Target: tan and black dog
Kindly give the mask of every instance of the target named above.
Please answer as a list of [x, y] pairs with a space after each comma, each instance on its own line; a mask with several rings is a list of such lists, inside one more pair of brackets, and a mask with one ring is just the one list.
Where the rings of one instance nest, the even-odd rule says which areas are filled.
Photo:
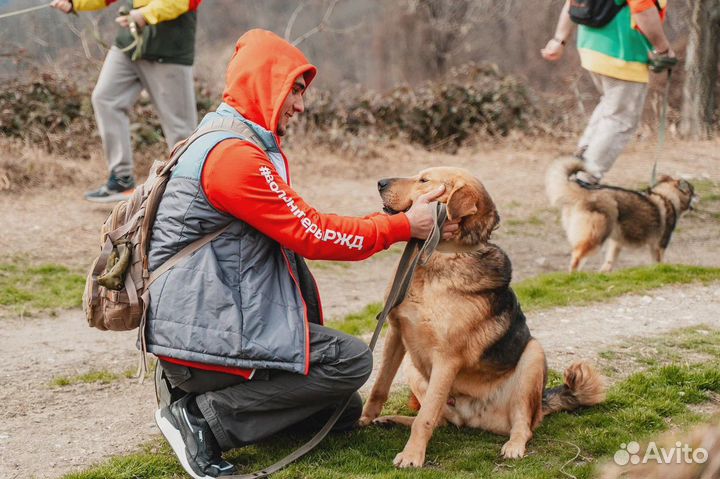
[[[404, 449], [393, 460], [398, 467], [420, 467], [424, 463], [426, 447], [435, 427], [446, 423], [479, 428], [510, 437], [500, 452], [507, 458], [522, 458], [533, 431], [547, 414], [599, 403], [604, 400], [605, 390], [603, 378], [588, 363], [574, 363], [565, 372], [565, 385], [545, 391], [547, 368], [543, 348], [531, 335], [516, 297], [509, 285], [511, 280], [511, 264], [506, 254], [497, 246], [488, 241], [499, 220], [494, 203], [479, 180], [463, 169], [442, 167], [428, 169], [413, 177], [380, 180], [378, 184], [386, 212], [406, 211], [419, 196], [445, 184], [445, 191], [438, 201], [446, 203], [449, 219], [460, 219], [459, 230], [451, 240], [443, 242], [426, 265], [418, 267], [405, 300], [391, 312], [380, 370], [360, 420], [362, 426], [374, 423], [391, 423], [411, 426], [411, 436]], [[395, 416], [379, 417], [400, 364], [407, 353], [410, 359], [407, 378], [419, 411], [417, 417]]]
[[548, 170], [546, 177], [546, 188], [551, 204], [558, 206], [562, 209], [562, 223], [572, 250], [569, 268], [571, 272], [580, 269], [585, 259], [599, 250], [604, 243], [608, 244], [604, 263], [599, 270], [603, 272], [610, 271], [622, 248], [647, 246], [654, 261], [661, 262], [678, 220], [683, 213], [690, 209], [696, 197], [693, 186], [687, 181], [663, 175], [657, 181], [655, 185], [645, 191], [636, 191], [608, 185], [584, 187], [572, 179], [572, 175], [584, 170], [583, 164], [575, 159], [555, 161]]

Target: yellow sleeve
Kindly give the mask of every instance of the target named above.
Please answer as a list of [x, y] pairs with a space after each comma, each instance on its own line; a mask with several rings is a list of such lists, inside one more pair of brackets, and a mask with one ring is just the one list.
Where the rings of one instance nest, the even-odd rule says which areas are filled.
[[138, 9], [149, 24], [155, 24], [174, 19], [183, 14], [189, 11], [190, 5], [190, 0], [150, 0], [146, 5]]
[[109, 4], [114, 2], [114, 0], [109, 1], [105, 0], [73, 0], [72, 2], [74, 11], [88, 11], [99, 10], [104, 8], [108, 6]]

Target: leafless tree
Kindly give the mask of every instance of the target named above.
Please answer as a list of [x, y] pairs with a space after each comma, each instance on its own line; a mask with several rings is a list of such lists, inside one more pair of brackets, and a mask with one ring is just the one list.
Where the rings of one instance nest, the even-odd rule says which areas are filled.
[[693, 138], [708, 138], [712, 133], [715, 122], [716, 99], [715, 95], [718, 76], [718, 61], [720, 57], [720, 0], [695, 0], [689, 27], [690, 27], [685, 67], [686, 76], [683, 91], [680, 130], [683, 135]]

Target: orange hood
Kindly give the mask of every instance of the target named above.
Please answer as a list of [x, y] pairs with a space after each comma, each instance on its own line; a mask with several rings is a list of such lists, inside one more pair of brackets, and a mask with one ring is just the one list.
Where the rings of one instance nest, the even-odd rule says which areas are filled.
[[234, 54], [229, 64], [226, 76], [226, 85], [223, 95], [223, 101], [234, 108], [247, 119], [276, 134], [280, 110], [297, 77], [302, 74], [308, 87], [317, 72], [316, 67], [310, 64], [301, 51], [270, 31], [255, 29], [244, 34], [237, 42]]

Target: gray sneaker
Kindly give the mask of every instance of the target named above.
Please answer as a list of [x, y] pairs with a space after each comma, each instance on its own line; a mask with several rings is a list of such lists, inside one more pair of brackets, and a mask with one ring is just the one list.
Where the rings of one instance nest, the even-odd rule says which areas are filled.
[[586, 187], [594, 187], [599, 185], [601, 178], [595, 176], [585, 171], [578, 171], [578, 172], [570, 176], [570, 180], [573, 180], [581, 186]]
[[236, 471], [234, 465], [222, 459], [220, 448], [207, 422], [201, 414], [194, 414], [189, 410], [190, 402], [195, 400], [194, 396], [190, 395], [184, 397], [168, 406], [157, 410], [155, 416], [156, 422], [160, 430], [172, 448], [186, 472], [195, 479], [211, 479], [217, 477], [234, 475]]
[[121, 201], [129, 198], [135, 190], [135, 182], [132, 176], [117, 177], [112, 173], [107, 182], [95, 190], [87, 192], [84, 196], [86, 200], [99, 203], [112, 203]]

